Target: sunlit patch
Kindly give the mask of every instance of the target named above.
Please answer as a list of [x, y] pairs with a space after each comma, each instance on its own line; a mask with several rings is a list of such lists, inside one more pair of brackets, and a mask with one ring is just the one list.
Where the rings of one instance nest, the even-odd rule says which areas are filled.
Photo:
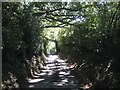
[[64, 82], [66, 82], [64, 83], [68, 82], [68, 79], [64, 79], [64, 80], [61, 81]]
[[54, 64], [49, 64], [46, 66], [50, 67], [55, 65]]
[[58, 68], [61, 68], [65, 70], [65, 69], [69, 69], [69, 67], [65, 66], [58, 66]]
[[61, 74], [65, 75], [66, 72], [59, 72], [59, 74]]
[[64, 75], [59, 75], [59, 77], [64, 77]]
[[37, 76], [33, 75], [34, 78], [39, 78], [41, 76]]
[[43, 79], [31, 79], [30, 81], [30, 78], [28, 82], [30, 83], [34, 83], [39, 82], [45, 80]]
[[49, 67], [52, 69], [59, 69], [59, 67], [53, 66], [54, 67]]
[[44, 73], [37, 74], [35, 75], [41, 76], [46, 75], [46, 73], [42, 72]]
[[60, 83], [56, 85], [60, 86], [63, 86], [65, 84], [62, 83]]
[[62, 71], [58, 73], [61, 75], [69, 75], [70, 73], [70, 71], [66, 72], [62, 72]]
[[48, 73], [48, 75], [52, 75], [53, 73], [53, 71], [52, 71]]
[[62, 68], [66, 66], [57, 66], [58, 68]]
[[40, 70], [43, 72], [50, 72], [52, 70]]
[[69, 71], [64, 75], [69, 75], [70, 73], [70, 71]]
[[35, 72], [33, 73], [37, 74], [39, 73]]
[[67, 63], [61, 63], [61, 65], [67, 65]]
[[65, 67], [64, 69], [69, 69], [69, 67]]
[[56, 69], [59, 71], [64, 70], [62, 68], [58, 68], [60, 69]]
[[50, 60], [53, 60], [59, 57], [57, 56], [59, 55], [53, 55], [55, 56], [51, 55], [47, 58]]
[[66, 78], [62, 80], [60, 81], [62, 82], [57, 83], [59, 82], [54, 82], [55, 85], [60, 86], [67, 85], [68, 79]]
[[47, 66], [44, 66], [44, 69], [48, 69], [47, 70], [51, 68]]
[[63, 60], [59, 60], [57, 59], [58, 62], [62, 63], [66, 62]]
[[60, 83], [56, 83], [54, 84], [58, 86], [62, 86], [66, 83], [64, 82], [58, 82]]
[[90, 89], [91, 88], [93, 84], [91, 83], [89, 83], [87, 84], [82, 87], [81, 88], [85, 90], [86, 89]]
[[34, 85], [31, 85], [28, 87], [33, 88], [34, 88]]
[[72, 76], [67, 76], [70, 77], [76, 77], [74, 76], [70, 75]]

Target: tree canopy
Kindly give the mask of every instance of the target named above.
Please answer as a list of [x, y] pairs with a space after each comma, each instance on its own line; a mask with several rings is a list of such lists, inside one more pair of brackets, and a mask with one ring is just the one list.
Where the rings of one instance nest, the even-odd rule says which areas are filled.
[[[120, 29], [119, 31], [120, 25], [120, 2], [62, 2], [27, 2], [29, 3], [21, 2], [2, 2], [2, 35], [3, 39], [2, 46], [3, 47], [2, 52], [2, 70], [3, 68], [2, 77], [3, 78], [2, 85], [3, 83], [2, 89], [6, 88], [15, 87], [14, 83], [18, 83], [19, 87], [27, 87], [27, 78], [31, 77], [31, 68], [34, 72], [37, 69], [33, 69], [34, 65], [29, 63], [32, 63], [33, 57], [37, 55], [41, 57], [41, 59], [35, 59], [41, 63], [42, 61], [42, 52], [44, 52], [46, 56], [49, 49], [49, 42], [53, 36], [57, 42], [57, 48], [59, 52], [59, 57], [65, 59], [70, 63], [77, 63], [77, 67], [75, 69], [83, 80], [83, 83], [88, 82], [95, 82], [95, 87], [99, 87], [120, 88], [119, 78], [120, 74], [120, 61], [119, 63], [120, 55], [119, 57], [120, 51]], [[12, 74], [16, 79], [11, 79]], [[36, 65], [36, 68], [40, 65]], [[13, 85], [9, 85], [10, 82]], [[25, 84], [22, 83], [25, 82]]]

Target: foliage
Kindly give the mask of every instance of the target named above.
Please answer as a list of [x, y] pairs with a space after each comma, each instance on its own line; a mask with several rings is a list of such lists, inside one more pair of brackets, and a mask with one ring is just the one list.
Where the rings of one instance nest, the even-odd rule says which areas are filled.
[[114, 66], [116, 65], [115, 62], [119, 63], [119, 58], [120, 58], [118, 54], [120, 51], [120, 45], [118, 44], [120, 39], [119, 37], [120, 35], [118, 28], [119, 27], [118, 23], [120, 23], [118, 12], [119, 12], [120, 5], [117, 3], [106, 3], [92, 2], [94, 3], [82, 4], [80, 4], [84, 6], [84, 8], [82, 8], [82, 11], [80, 15], [83, 14], [82, 17], [84, 17], [85, 21], [77, 27], [71, 27], [69, 30], [61, 31], [60, 35], [61, 49], [62, 52], [67, 52], [68, 58], [68, 60], [78, 64], [77, 68], [75, 69], [79, 72], [80, 78], [83, 77], [83, 81], [84, 83], [88, 83], [90, 82], [95, 83], [94, 87], [108, 87], [106, 88], [115, 87], [119, 87], [119, 80], [116, 74], [118, 75], [120, 74], [118, 69], [119, 67], [117, 64], [116, 69]]
[[[3, 50], [2, 54], [3, 60], [2, 59], [3, 65], [3, 81], [4, 83], [4, 78], [10, 71], [17, 79], [17, 83], [18, 83], [20, 87], [25, 87], [24, 85], [28, 84], [26, 78], [31, 76], [30, 73], [30, 68], [26, 68], [28, 67], [28, 65], [27, 61], [31, 61], [33, 55], [36, 50], [40, 52], [43, 52], [41, 51], [40, 50], [41, 46], [40, 48], [41, 43], [40, 41], [40, 37], [39, 37], [41, 32], [42, 32], [41, 26], [40, 19], [36, 18], [38, 17], [33, 17], [31, 12], [33, 6], [29, 4], [30, 5], [24, 4], [26, 3], [10, 2], [6, 2], [2, 3], [2, 14], [3, 12], [2, 18], [2, 22], [3, 28], [2, 26], [3, 42]], [[26, 83], [23, 83], [24, 82]]]
[[[51, 39], [49, 39], [52, 35], [58, 40], [55, 40], [56, 44], [60, 47], [60, 54], [65, 56], [68, 60], [68, 61], [73, 63], [77, 63], [77, 67], [75, 69], [78, 73], [82, 79], [81, 82], [82, 84], [92, 82], [94, 85], [94, 87], [120, 87], [119, 83], [120, 79], [119, 77], [120, 73], [119, 68], [120, 68], [119, 63], [120, 55], [119, 57], [120, 49], [120, 29], [119, 31], [120, 25], [120, 3], [110, 2], [68, 2], [70, 3], [64, 2], [57, 2], [52, 3], [42, 2], [41, 3], [35, 2], [25, 3], [19, 2], [4, 2], [2, 6], [2, 21], [3, 29], [2, 27], [3, 37], [3, 76], [7, 77], [8, 72], [12, 74], [18, 79], [15, 82], [19, 83], [20, 87], [26, 87], [22, 83], [23, 81], [27, 83], [26, 78], [31, 76], [30, 71], [32, 67], [33, 72], [39, 65], [34, 66], [33, 61], [33, 54], [37, 57], [36, 52], [41, 56], [42, 50], [47, 55], [48, 44]], [[57, 33], [59, 34], [53, 35], [56, 29], [52, 29], [57, 27], [62, 29]], [[7, 80], [3, 79], [3, 82]], [[40, 63], [39, 59], [38, 60]]]

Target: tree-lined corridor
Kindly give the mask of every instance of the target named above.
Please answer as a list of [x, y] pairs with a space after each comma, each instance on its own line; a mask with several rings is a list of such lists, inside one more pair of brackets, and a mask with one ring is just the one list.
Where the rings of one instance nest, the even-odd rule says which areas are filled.
[[2, 85], [1, 90], [13, 88], [55, 88], [53, 89], [62, 88], [85, 89], [91, 89], [93, 90], [97, 88], [120, 88], [120, 60], [119, 62], [120, 56], [120, 2], [2, 2], [2, 40], [3, 38], [2, 47]]

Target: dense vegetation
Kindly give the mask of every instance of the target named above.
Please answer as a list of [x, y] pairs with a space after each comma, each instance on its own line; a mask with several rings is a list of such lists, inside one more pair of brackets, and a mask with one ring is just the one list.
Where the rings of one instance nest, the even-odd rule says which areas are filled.
[[104, 87], [108, 88], [115, 87], [120, 87], [120, 77], [119, 79], [120, 74], [119, 72], [120, 64], [119, 60], [120, 58], [119, 53], [120, 55], [120, 29], [119, 31], [120, 23], [120, 3], [119, 5], [115, 3], [97, 3], [93, 2], [95, 3], [90, 3], [86, 5], [84, 3], [83, 5], [81, 4], [76, 3], [75, 5], [76, 7], [80, 6], [83, 7], [79, 13], [79, 14], [84, 20], [83, 22], [79, 24], [77, 22], [75, 23], [79, 26], [77, 27], [70, 27], [66, 30], [61, 31], [60, 37], [61, 35], [60, 41], [61, 53], [63, 53], [63, 52], [68, 55], [68, 60], [73, 63], [76, 63], [76, 69], [82, 80], [82, 83], [91, 83], [91, 81], [94, 85], [94, 87]]
[[[61, 28], [58, 33], [57, 38], [55, 38], [54, 42], [57, 42], [57, 48], [59, 52], [59, 56], [62, 58], [67, 59], [69, 63], [75, 64], [75, 70], [81, 80], [81, 83], [93, 83], [93, 87], [107, 87], [111, 88], [115, 87], [120, 88], [120, 61], [119, 63], [120, 55], [119, 57], [120, 51], [120, 29], [119, 31], [120, 25], [120, 3], [108, 2], [110, 3], [102, 2], [74, 2], [68, 3], [64, 2], [54, 3], [47, 3], [40, 2], [42, 3], [34, 2], [29, 3], [11, 2], [2, 3], [2, 35], [3, 39], [2, 46], [3, 46], [2, 53], [2, 89], [6, 88], [21, 87], [27, 87], [27, 79], [30, 78], [35, 71], [38, 72], [41, 67], [40, 63], [43, 63], [42, 52], [47, 53], [47, 45], [50, 40], [46, 35], [47, 31], [45, 32], [45, 28], [57, 28], [57, 27]], [[34, 64], [34, 60], [38, 61]], [[53, 33], [54, 36], [54, 31]]]
[[[32, 13], [29, 13], [33, 11], [32, 6], [33, 5], [29, 6], [21, 3], [17, 3], [13, 2], [15, 3], [2, 3], [2, 26], [3, 32], [2, 30], [3, 42], [3, 48], [2, 52], [3, 54], [2, 59], [3, 73], [3, 77], [4, 83], [7, 85], [4, 87], [10, 88], [12, 83], [16, 86], [17, 82], [20, 86], [20, 87], [24, 87], [26, 86], [23, 86], [27, 84], [26, 77], [31, 77], [30, 68], [34, 68], [31, 59], [34, 53], [34, 52], [38, 52], [38, 51], [41, 46], [40, 40], [41, 41], [40, 37], [39, 37], [41, 32], [42, 32], [40, 19], [37, 18], [32, 16]], [[8, 78], [9, 76], [9, 80]], [[11, 80], [13, 81], [10, 81]], [[24, 82], [26, 83], [23, 83]]]

